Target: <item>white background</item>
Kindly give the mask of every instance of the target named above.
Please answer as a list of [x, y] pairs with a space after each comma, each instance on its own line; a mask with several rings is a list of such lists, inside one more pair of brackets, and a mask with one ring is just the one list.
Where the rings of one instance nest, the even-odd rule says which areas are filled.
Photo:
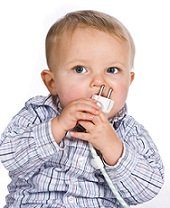
[[[60, 1], [54, 0], [4, 0], [0, 0], [0, 98], [0, 132], [2, 132], [10, 120], [12, 116], [18, 112], [26, 100], [35, 95], [46, 95], [47, 91], [44, 86], [40, 78], [40, 73], [42, 69], [46, 68], [44, 49], [44, 39], [49, 28], [57, 18], [72, 10], [85, 9], [93, 9], [102, 11], [110, 14], [116, 17], [123, 22], [130, 31], [135, 41], [137, 50], [135, 64], [136, 79], [130, 89], [128, 101], [129, 113], [132, 115], [148, 129], [158, 147], [165, 166], [165, 184], [156, 198], [144, 204], [137, 206], [139, 208], [170, 208], [170, 164], [168, 160], [170, 157], [169, 144], [170, 146], [169, 121], [170, 112], [169, 108], [170, 104], [169, 98], [170, 80], [170, 24], [169, 22], [170, 16], [168, 0], [143, 0], [139, 1], [133, 0], [104, 0], [68, 1], [64, 0]], [[9, 182], [8, 173], [0, 163], [0, 208], [6, 203], [4, 199], [7, 192], [6, 186]]]

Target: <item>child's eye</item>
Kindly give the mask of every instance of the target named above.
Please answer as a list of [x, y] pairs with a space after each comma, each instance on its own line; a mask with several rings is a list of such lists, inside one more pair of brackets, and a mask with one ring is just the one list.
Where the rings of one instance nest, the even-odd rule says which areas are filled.
[[76, 66], [73, 68], [76, 73], [86, 73], [87, 71], [87, 69], [83, 66]]
[[114, 74], [118, 73], [119, 69], [116, 67], [109, 67], [107, 70], [108, 73]]

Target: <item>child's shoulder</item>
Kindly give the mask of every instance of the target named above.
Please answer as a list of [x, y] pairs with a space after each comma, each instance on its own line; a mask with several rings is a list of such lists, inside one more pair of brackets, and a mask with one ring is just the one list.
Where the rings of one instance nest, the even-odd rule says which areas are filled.
[[31, 98], [27, 101], [26, 100], [24, 108], [27, 110], [31, 109], [44, 108], [53, 108], [51, 109], [56, 110], [56, 107], [53, 101], [52, 95], [45, 96], [39, 95], [37, 96], [35, 96]]
[[53, 102], [52, 96], [50, 95], [46, 96], [38, 95], [39, 96], [35, 96], [31, 98], [27, 101], [26, 100], [25, 105], [23, 109], [28, 112], [31, 113], [31, 111], [34, 115], [35, 113], [35, 111], [41, 113], [41, 112], [44, 113], [50, 111], [48, 112], [55, 111], [56, 111], [56, 108]]
[[25, 104], [21, 110], [12, 118], [12, 122], [19, 124], [26, 125], [35, 123], [35, 124], [48, 119], [52, 116], [56, 114], [53, 106], [52, 105], [52, 99], [50, 95], [48, 96], [43, 96], [39, 95], [31, 98], [27, 101], [26, 100]]
[[35, 96], [29, 99], [29, 100], [25, 102], [25, 106], [28, 106], [26, 107], [31, 106], [40, 106], [45, 105], [48, 100], [52, 100], [50, 98], [50, 96], [46, 96], [39, 95]]
[[124, 131], [125, 129], [126, 135], [130, 133], [133, 134], [139, 134], [141, 132], [146, 131], [146, 130], [143, 125], [144, 124], [142, 124], [136, 120], [133, 116], [127, 114], [122, 121], [121, 126], [122, 129], [123, 127]]
[[131, 115], [128, 114], [124, 117], [123, 122], [123, 123], [127, 125], [128, 126], [140, 125], [139, 124], [139, 122]]

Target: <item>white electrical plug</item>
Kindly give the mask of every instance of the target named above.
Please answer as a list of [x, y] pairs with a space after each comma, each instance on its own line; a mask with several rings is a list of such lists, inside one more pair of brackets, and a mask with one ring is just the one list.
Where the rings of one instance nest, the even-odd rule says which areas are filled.
[[103, 85], [102, 85], [98, 94], [97, 95], [93, 95], [92, 98], [92, 99], [96, 100], [98, 106], [100, 106], [103, 112], [107, 114], [110, 112], [114, 104], [114, 101], [110, 99], [111, 94], [113, 90], [112, 89], [111, 87], [108, 93], [107, 97], [101, 96], [103, 90], [105, 86]]
[[91, 97], [97, 101], [97, 105], [101, 107], [102, 111], [105, 113], [109, 113], [111, 110], [114, 104], [114, 101], [108, 98], [98, 95], [94, 95]]

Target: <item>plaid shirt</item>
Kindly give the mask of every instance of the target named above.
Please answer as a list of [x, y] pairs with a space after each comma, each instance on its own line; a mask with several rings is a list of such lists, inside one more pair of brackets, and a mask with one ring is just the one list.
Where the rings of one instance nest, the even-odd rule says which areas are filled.
[[[58, 101], [55, 106], [51, 96], [46, 97], [38, 96], [27, 101], [25, 106], [12, 120], [0, 138], [0, 159], [8, 171], [12, 181], [8, 187], [9, 191], [5, 208], [79, 208], [84, 207], [88, 208], [111, 207], [116, 208], [121, 207], [109, 188], [100, 171], [94, 167], [91, 153], [87, 142], [66, 137], [62, 141], [58, 146], [52, 135], [50, 123], [52, 118], [57, 116], [62, 112]], [[133, 205], [144, 202], [151, 199], [158, 193], [162, 186], [164, 181], [163, 177], [164, 173], [162, 161], [155, 145], [148, 133], [143, 126], [134, 120], [135, 119], [128, 115], [125, 106], [119, 114], [110, 121], [119, 136], [122, 140], [124, 145], [124, 153], [115, 166], [109, 166], [105, 163], [105, 168], [113, 183], [121, 195], [129, 205]]]

